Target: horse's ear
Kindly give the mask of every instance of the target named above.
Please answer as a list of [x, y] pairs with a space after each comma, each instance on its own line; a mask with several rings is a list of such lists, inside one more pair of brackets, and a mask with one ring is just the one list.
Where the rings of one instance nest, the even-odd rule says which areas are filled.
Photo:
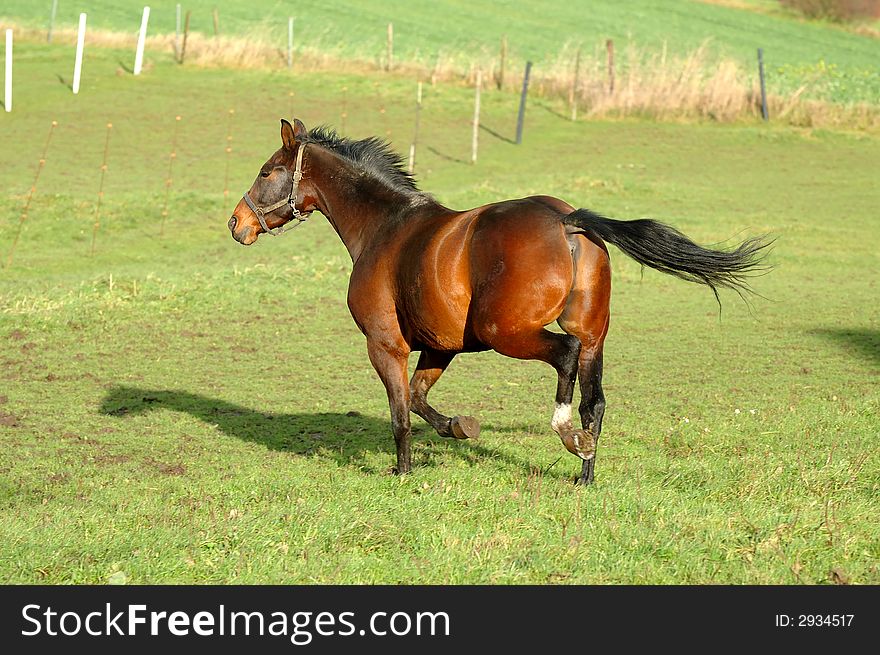
[[281, 119], [281, 137], [284, 148], [293, 149], [297, 140], [301, 140], [306, 135], [306, 129], [303, 123], [299, 119], [294, 119], [293, 125], [285, 119]]

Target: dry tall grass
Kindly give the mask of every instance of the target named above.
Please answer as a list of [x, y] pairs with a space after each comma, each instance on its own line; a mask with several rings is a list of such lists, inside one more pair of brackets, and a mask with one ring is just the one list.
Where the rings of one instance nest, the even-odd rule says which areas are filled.
[[[613, 92], [609, 85], [604, 43], [588, 53], [582, 48], [578, 79], [574, 79], [575, 44], [566, 44], [555, 57], [533, 66], [530, 93], [543, 97], [578, 101], [578, 116], [595, 117], [645, 116], [662, 120], [703, 119], [724, 122], [760, 118], [760, 97], [757, 76], [732, 59], [712, 60], [705, 45], [684, 56], [650, 54], [629, 45], [617, 52]], [[240, 36], [211, 36], [190, 32], [186, 45], [185, 66], [249, 69], [276, 69], [286, 67], [286, 51], [261, 28]], [[845, 127], [869, 130], [880, 129], [880, 107], [865, 103], [850, 105], [807, 99], [808, 82], [791, 94], [768, 93], [768, 105], [772, 119], [806, 127]], [[482, 70], [485, 87], [493, 89], [499, 66], [498, 54], [485, 48], [480, 53], [439, 53], [429, 60], [395, 61], [394, 74], [437, 82], [441, 81], [473, 85], [478, 67]], [[338, 46], [322, 44], [320, 37], [309, 46], [298, 46], [294, 60], [295, 70], [360, 73], [385, 70], [383, 55], [343, 53]], [[89, 29], [86, 46], [134, 50], [137, 34]], [[519, 91], [524, 62], [508, 60], [501, 89], [513, 93]], [[174, 52], [175, 40], [171, 34], [149, 36], [145, 45], [150, 51]], [[18, 40], [43, 41], [45, 31], [0, 23], [0, 29], [14, 26]], [[76, 43], [76, 29], [61, 28], [52, 33], [54, 43]]]

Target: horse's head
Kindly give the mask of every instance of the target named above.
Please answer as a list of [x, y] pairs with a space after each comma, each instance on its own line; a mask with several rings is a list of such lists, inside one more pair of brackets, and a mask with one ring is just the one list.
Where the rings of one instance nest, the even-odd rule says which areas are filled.
[[302, 179], [303, 157], [307, 132], [302, 122], [296, 119], [292, 124], [282, 118], [281, 134], [282, 146], [262, 166], [259, 174], [248, 191], [238, 203], [228, 223], [233, 239], [244, 245], [250, 245], [263, 233], [279, 234], [284, 225], [294, 220], [301, 221], [315, 208], [315, 199], [306, 193], [307, 184]]

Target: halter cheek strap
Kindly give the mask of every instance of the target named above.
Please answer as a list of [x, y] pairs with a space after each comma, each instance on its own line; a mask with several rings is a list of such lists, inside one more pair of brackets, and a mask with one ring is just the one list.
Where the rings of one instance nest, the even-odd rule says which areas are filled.
[[[247, 192], [243, 196], [244, 201], [257, 217], [263, 231], [274, 236], [280, 235], [284, 232], [294, 228], [307, 219], [307, 215], [300, 212], [295, 205], [299, 184], [303, 177], [302, 170], [302, 160], [306, 145], [302, 144], [299, 148], [297, 154], [291, 189], [287, 197], [273, 204], [261, 207], [254, 202]], [[285, 224], [273, 229], [269, 229], [264, 216], [286, 205], [290, 206], [292, 213], [291, 221], [295, 218], [298, 222], [292, 225]]]

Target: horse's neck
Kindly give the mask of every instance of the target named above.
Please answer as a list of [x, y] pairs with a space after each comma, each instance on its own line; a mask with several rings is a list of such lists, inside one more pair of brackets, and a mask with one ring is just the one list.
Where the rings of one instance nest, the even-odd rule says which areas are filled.
[[353, 261], [357, 260], [363, 250], [368, 244], [370, 237], [383, 227], [387, 221], [392, 220], [399, 214], [400, 209], [413, 203], [411, 197], [372, 177], [365, 177], [357, 165], [327, 150], [322, 150], [318, 156], [318, 169], [314, 181], [315, 189], [319, 198], [318, 207], [334, 228], [348, 250]]

